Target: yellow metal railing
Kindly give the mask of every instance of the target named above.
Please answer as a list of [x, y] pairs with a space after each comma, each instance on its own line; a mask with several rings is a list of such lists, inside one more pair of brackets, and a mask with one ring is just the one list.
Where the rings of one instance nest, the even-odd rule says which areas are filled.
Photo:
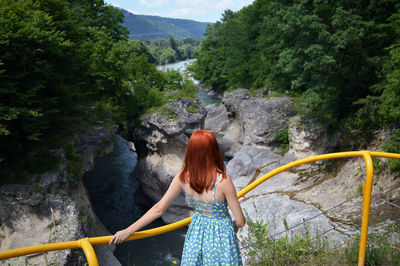
[[[270, 178], [280, 173], [300, 165], [322, 160], [349, 157], [363, 157], [365, 161], [367, 170], [366, 177], [366, 182], [362, 184], [363, 195], [362, 212], [362, 221], [359, 252], [358, 265], [364, 265], [368, 230], [369, 215], [373, 180], [373, 168], [372, 157], [379, 157], [400, 159], [400, 154], [380, 152], [364, 151], [354, 151], [348, 152], [333, 153], [309, 157], [292, 162], [275, 169], [256, 180], [240, 191], [237, 195], [238, 198], [242, 197], [256, 187]], [[73, 241], [40, 245], [4, 251], [0, 252], [0, 260], [32, 254], [65, 249], [82, 248], [90, 266], [98, 266], [98, 261], [92, 245], [105, 244], [109, 242], [112, 236], [97, 237], [87, 238]], [[172, 231], [187, 225], [191, 222], [191, 217], [180, 221], [152, 229], [137, 232], [130, 236], [126, 241], [150, 237]]]

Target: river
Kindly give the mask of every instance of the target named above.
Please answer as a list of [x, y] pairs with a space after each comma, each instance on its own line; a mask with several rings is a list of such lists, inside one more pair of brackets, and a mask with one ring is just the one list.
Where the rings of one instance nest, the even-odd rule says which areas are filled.
[[[154, 202], [144, 194], [138, 181], [133, 174], [137, 161], [137, 156], [135, 152], [130, 151], [124, 139], [119, 136], [114, 136], [114, 151], [96, 160], [94, 169], [86, 174], [84, 179], [96, 214], [107, 229], [112, 233], [125, 228], [142, 216]], [[186, 228], [185, 228], [154, 237], [131, 241], [118, 245], [114, 254], [122, 265], [171, 265], [173, 260], [179, 261], [183, 246]], [[147, 229], [165, 225], [160, 218], [145, 228]]]
[[[134, 174], [134, 170], [137, 163], [137, 154], [129, 149], [124, 139], [119, 136], [114, 136], [114, 151], [105, 156], [97, 159], [93, 170], [85, 174], [84, 180], [94, 209], [96, 214], [107, 229], [112, 233], [125, 228], [142, 216], [154, 203], [151, 199], [146, 196], [142, 190], [140, 184]], [[114, 254], [122, 265], [173, 265], [173, 261], [179, 264], [185, 236], [187, 228], [183, 228], [157, 236], [138, 240], [130, 241], [117, 246]], [[173, 69], [183, 72], [189, 63], [193, 62], [193, 60], [189, 60], [163, 66], [157, 68], [161, 70]], [[204, 106], [221, 100], [207, 94], [207, 92], [199, 90], [199, 98]], [[160, 226], [165, 224], [159, 219], [146, 227], [146, 229]]]
[[[187, 66], [196, 61], [196, 59], [189, 59], [189, 60], [177, 62], [175, 63], [159, 66], [157, 66], [158, 71], [159, 70], [166, 71], [170, 69], [176, 70], [180, 72], [181, 74], [185, 75], [185, 73]], [[204, 90], [199, 90], [198, 92], [198, 96], [201, 103], [205, 106], [209, 104], [218, 103], [216, 102], [221, 102], [221, 99], [212, 95], [210, 95], [208, 91]], [[193, 77], [189, 76], [189, 78], [193, 81], [195, 85], [199, 85], [199, 81], [194, 79]]]

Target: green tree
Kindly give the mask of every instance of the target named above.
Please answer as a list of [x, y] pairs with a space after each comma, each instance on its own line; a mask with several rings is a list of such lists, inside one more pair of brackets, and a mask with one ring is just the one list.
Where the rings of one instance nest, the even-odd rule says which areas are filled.
[[167, 39], [157, 39], [145, 41], [143, 42], [150, 52], [152, 56], [158, 64], [162, 65], [168, 63], [173, 63], [176, 61], [182, 60], [189, 59], [193, 58], [193, 53], [200, 43], [200, 38], [187, 38], [182, 40], [171, 37]]
[[62, 146], [65, 138], [80, 130], [82, 122], [91, 123], [85, 110], [91, 110], [93, 106], [112, 106], [116, 121], [137, 119], [145, 109], [162, 103], [161, 93], [165, 80], [150, 62], [151, 55], [141, 42], [126, 40], [127, 30], [120, 26], [123, 14], [117, 9], [109, 6], [98, 0], [73, 1], [51, 0], [47, 1], [25, 0], [17, 1], [5, 0], [0, 2], [0, 144], [0, 182], [11, 176], [20, 176], [21, 172], [28, 171], [47, 161], [54, 166], [54, 160], [33, 160], [42, 156], [49, 156], [50, 150]]
[[160, 64], [166, 64], [175, 62], [177, 60], [177, 56], [176, 51], [169, 47], [170, 48], [164, 49], [160, 57]]
[[[207, 28], [206, 39], [202, 41], [199, 51], [194, 55], [198, 60], [193, 68], [195, 75], [202, 83], [215, 89], [262, 88], [304, 96], [309, 113], [334, 126], [342, 119], [355, 113], [360, 107], [360, 101], [369, 95], [378, 96], [379, 90], [369, 88], [380, 82], [381, 77], [377, 74], [388, 53], [387, 47], [393, 43], [395, 34], [387, 20], [399, 7], [398, 2], [390, 0], [372, 1], [358, 1], [354, 2], [325, 0], [321, 1], [304, 0], [296, 1], [256, 0], [250, 5], [237, 12], [225, 11], [220, 21]], [[397, 51], [391, 50], [392, 58]]]
[[379, 113], [381, 117], [385, 120], [387, 124], [396, 127], [400, 127], [400, 104], [398, 99], [400, 98], [400, 11], [399, 11], [391, 17], [391, 25], [395, 33], [396, 39], [394, 43], [388, 48], [390, 52], [389, 57], [384, 66], [383, 70], [384, 74], [386, 72], [384, 83], [385, 86], [381, 96], [380, 95]]
[[26, 148], [27, 144], [37, 141], [60, 125], [59, 116], [65, 116], [67, 112], [76, 101], [80, 89], [75, 82], [81, 80], [75, 71], [79, 71], [78, 61], [82, 58], [76, 52], [73, 41], [66, 39], [66, 33], [58, 29], [51, 15], [41, 10], [39, 2], [23, 0], [25, 1], [0, 1], [0, 14], [2, 18], [0, 22], [0, 58], [3, 64], [0, 76], [1, 84], [0, 96], [1, 100], [0, 108], [1, 112], [0, 123], [3, 129], [1, 137], [2, 141], [1, 154], [5, 154]]

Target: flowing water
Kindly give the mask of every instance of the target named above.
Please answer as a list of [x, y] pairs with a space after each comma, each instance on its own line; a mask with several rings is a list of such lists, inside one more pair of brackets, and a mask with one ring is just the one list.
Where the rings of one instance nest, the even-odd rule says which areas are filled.
[[[189, 59], [191, 60], [182, 61], [175, 63], [165, 65], [161, 66], [157, 66], [158, 71], [159, 70], [166, 71], [170, 69], [176, 70], [183, 74], [184, 74], [185, 70], [186, 70], [187, 66], [196, 61], [196, 59]], [[216, 103], [221, 102], [221, 99], [212, 95], [210, 95], [208, 91], [203, 90], [199, 90], [198, 92], [198, 96], [201, 103], [205, 106], [207, 105]], [[191, 77], [189, 77], [193, 80], [194, 84], [198, 85], [199, 81], [196, 80]]]
[[187, 59], [189, 60], [181, 61], [174, 63], [163, 65], [157, 66], [158, 71], [159, 70], [166, 71], [169, 69], [177, 70], [178, 71], [182, 73], [186, 71], [187, 66], [196, 61], [196, 59]]
[[[137, 160], [137, 156], [135, 152], [130, 151], [124, 139], [119, 136], [115, 136], [114, 141], [114, 151], [96, 160], [94, 169], [85, 175], [85, 182], [95, 211], [97, 215], [106, 228], [112, 233], [125, 228], [142, 216], [154, 202], [143, 193], [139, 183], [132, 172], [136, 166]], [[165, 234], [149, 238], [131, 241], [118, 245], [114, 254], [123, 265], [171, 265], [174, 260], [179, 261], [183, 246], [186, 228], [182, 228]], [[160, 218], [145, 228], [147, 229], [165, 225]]]
[[[138, 219], [155, 203], [145, 195], [141, 188], [140, 184], [133, 173], [137, 163], [137, 154], [129, 149], [124, 139], [119, 136], [115, 136], [114, 141], [114, 151], [105, 156], [97, 159], [93, 170], [85, 174], [84, 180], [94, 209], [96, 214], [107, 229], [113, 234], [117, 231], [125, 228]], [[118, 245], [114, 253], [122, 265], [168, 265], [179, 264], [179, 260], [181, 256], [185, 236], [187, 228], [182, 228], [177, 230], [157, 236], [138, 240], [131, 241]], [[189, 63], [193, 62], [193, 60], [189, 60], [163, 66], [158, 68], [162, 70], [173, 69], [183, 72]], [[209, 95], [205, 92], [200, 90], [198, 96], [203, 105], [214, 103], [221, 100]], [[160, 218], [145, 228], [147, 229], [165, 225]]]

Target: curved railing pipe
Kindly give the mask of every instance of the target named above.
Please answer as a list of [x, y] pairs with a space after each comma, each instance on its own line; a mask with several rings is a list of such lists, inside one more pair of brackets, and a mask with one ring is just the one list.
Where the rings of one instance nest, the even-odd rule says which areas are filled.
[[[373, 180], [373, 165], [371, 156], [375, 157], [379, 157], [400, 159], [400, 154], [392, 153], [365, 151], [353, 151], [349, 152], [342, 152], [319, 155], [297, 160], [277, 168], [259, 178], [237, 193], [237, 197], [241, 198], [253, 189], [270, 178], [280, 173], [300, 165], [322, 160], [350, 157], [364, 157], [367, 171], [365, 184], [363, 181], [362, 225], [360, 238], [359, 257], [358, 265], [364, 265], [368, 228], [369, 214]], [[84, 251], [90, 266], [98, 266], [97, 258], [93, 249], [92, 245], [105, 244], [109, 242], [112, 236], [102, 236], [82, 239], [78, 240], [58, 243], [47, 244], [4, 251], [0, 252], [0, 260], [9, 258], [50, 251], [65, 249], [82, 248]], [[191, 222], [192, 216], [180, 221], [152, 229], [136, 232], [125, 241], [127, 241], [149, 237], [172, 231], [187, 225]]]
[[89, 265], [92, 266], [99, 266], [96, 254], [91, 243], [90, 242], [89, 238], [85, 238], [78, 241], [80, 245], [80, 246], [83, 250], [87, 259]]

